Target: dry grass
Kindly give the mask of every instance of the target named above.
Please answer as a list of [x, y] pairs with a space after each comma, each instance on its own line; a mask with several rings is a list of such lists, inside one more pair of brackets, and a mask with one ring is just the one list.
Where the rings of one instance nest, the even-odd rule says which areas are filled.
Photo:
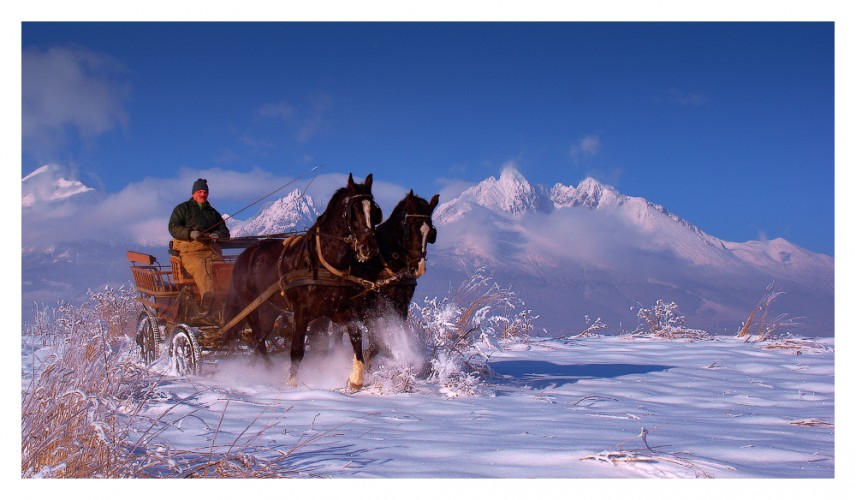
[[788, 350], [800, 355], [806, 352], [828, 352], [833, 350], [830, 345], [811, 340], [793, 337], [781, 337], [768, 340], [761, 347], [765, 349], [773, 349]]
[[[144, 385], [142, 372], [132, 361], [132, 353], [125, 341], [126, 324], [112, 316], [116, 302], [123, 302], [121, 291], [119, 295], [108, 293], [93, 294], [93, 300], [80, 309], [61, 304], [51, 319], [46, 310], [39, 312], [27, 338], [49, 347], [43, 360], [34, 360], [34, 373], [22, 397], [22, 477], [122, 477], [128, 474], [125, 443], [129, 430], [120, 422], [118, 410], [132, 403], [132, 394]], [[132, 310], [130, 306], [127, 310], [120, 308], [123, 314]]]
[[[303, 449], [334, 434], [335, 430], [315, 434], [288, 448], [273, 448], [261, 442], [263, 437], [282, 422], [277, 420], [264, 423], [254, 433], [249, 431], [259, 423], [266, 407], [230, 442], [219, 443], [222, 423], [226, 419], [230, 401], [226, 400], [209, 445], [193, 450], [175, 449], [162, 445], [157, 445], [154, 438], [172, 425], [167, 420], [167, 414], [173, 410], [175, 405], [154, 421], [148, 430], [134, 446], [146, 450], [145, 457], [148, 465], [137, 477], [184, 478], [247, 478], [251, 479], [274, 478], [311, 477], [312, 473], [294, 466], [295, 455]], [[178, 421], [188, 416], [184, 414]]]
[[[154, 418], [144, 416], [144, 410], [153, 404], [160, 380], [138, 363], [139, 357], [133, 337], [138, 309], [132, 291], [108, 291], [91, 295], [91, 301], [78, 308], [63, 304], [54, 310], [42, 309], [24, 330], [24, 339], [35, 347], [32, 361], [33, 373], [25, 374], [21, 408], [21, 477], [29, 478], [226, 477], [252, 478], [265, 477], [294, 477], [307, 474], [292, 467], [295, 452], [330, 434], [318, 433], [288, 449], [272, 449], [259, 445], [260, 438], [278, 422], [263, 424], [260, 430], [250, 434], [261, 414], [228, 445], [215, 446], [219, 433], [219, 423], [210, 442], [190, 450], [174, 449], [160, 438], [172, 425], [170, 415], [187, 401], [178, 401]], [[226, 417], [227, 403], [220, 417], [221, 422]]]
[[608, 325], [602, 322], [601, 318], [597, 318], [594, 322], [590, 324], [590, 318], [586, 315], [586, 324], [588, 325], [583, 331], [576, 335], [567, 338], [575, 339], [590, 338], [599, 337], [600, 335], [594, 332], [608, 328]]
[[786, 314], [781, 314], [771, 315], [771, 306], [776, 299], [785, 293], [777, 289], [774, 283], [770, 283], [766, 288], [765, 292], [743, 323], [740, 330], [737, 335], [737, 338], [744, 338], [747, 342], [751, 341], [756, 342], [770, 340], [776, 337], [777, 332], [785, 328], [796, 326], [795, 320], [791, 318]]
[[834, 424], [830, 422], [817, 419], [803, 419], [789, 422], [790, 424], [795, 425], [814, 427], [829, 428], [833, 428]]
[[411, 329], [419, 334], [429, 359], [430, 371], [429, 380], [437, 380], [451, 397], [476, 394], [479, 383], [491, 377], [492, 373], [487, 364], [489, 349], [499, 349], [504, 344], [515, 342], [528, 343], [533, 327], [532, 323], [538, 316], [523, 308], [524, 304], [514, 292], [495, 283], [490, 275], [479, 269], [462, 282], [454, 293], [442, 299], [425, 299], [423, 305], [411, 304], [408, 322]]
[[[664, 452], [656, 450], [649, 445], [647, 439], [649, 431], [643, 427], [639, 435], [632, 440], [620, 444], [617, 450], [603, 451], [597, 454], [585, 456], [580, 460], [592, 460], [606, 462], [615, 465], [631, 463], [641, 463], [651, 467], [662, 477], [674, 477], [675, 473], [658, 469], [658, 464], [666, 464], [675, 465], [685, 470], [695, 478], [714, 478], [713, 474], [699, 465], [701, 461], [693, 457], [693, 453], [685, 452]], [[640, 439], [645, 448], [622, 450], [623, 444]]]
[[494, 337], [502, 341], [512, 340], [525, 342], [529, 340], [532, 329], [532, 321], [538, 317], [532, 315], [530, 310], [520, 310], [513, 318], [510, 313], [525, 305], [510, 288], [503, 288], [493, 281], [491, 276], [484, 274], [483, 270], [479, 270], [472, 274], [469, 280], [462, 283], [452, 298], [452, 303], [459, 305], [461, 312], [456, 325], [459, 332], [471, 333], [475, 331]]

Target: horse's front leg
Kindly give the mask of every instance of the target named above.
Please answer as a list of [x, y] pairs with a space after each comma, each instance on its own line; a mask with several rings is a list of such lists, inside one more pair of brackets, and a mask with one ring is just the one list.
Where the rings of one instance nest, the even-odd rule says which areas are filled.
[[365, 370], [365, 362], [362, 347], [362, 331], [358, 325], [351, 323], [348, 327], [349, 338], [353, 347], [354, 357], [352, 369], [348, 382], [349, 388], [353, 390], [359, 390], [363, 387]]
[[294, 319], [290, 352], [290, 358], [291, 364], [290, 369], [289, 384], [293, 387], [297, 387], [298, 383], [297, 375], [300, 365], [305, 353], [305, 340], [308, 324], [306, 320], [306, 315], [304, 311], [300, 310], [294, 312]]

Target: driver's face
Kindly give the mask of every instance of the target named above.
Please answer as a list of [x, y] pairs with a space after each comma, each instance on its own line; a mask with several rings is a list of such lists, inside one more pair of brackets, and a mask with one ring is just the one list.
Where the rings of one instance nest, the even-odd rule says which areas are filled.
[[192, 196], [195, 201], [200, 204], [202, 204], [206, 202], [207, 201], [209, 192], [208, 191], [203, 189], [204, 190], [198, 190], [194, 192]]

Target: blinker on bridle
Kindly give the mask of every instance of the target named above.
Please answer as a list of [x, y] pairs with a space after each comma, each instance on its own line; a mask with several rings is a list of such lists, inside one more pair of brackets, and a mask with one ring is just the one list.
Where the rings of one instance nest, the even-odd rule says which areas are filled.
[[375, 208], [379, 208], [375, 202], [371, 194], [358, 194], [348, 197], [345, 201], [345, 207], [343, 215], [349, 234], [344, 240], [346, 243], [356, 243], [356, 237], [358, 234], [369, 233], [374, 233], [375, 229], [374, 225], [371, 222], [371, 212], [368, 215], [368, 225], [367, 227], [354, 230], [351, 224], [351, 218], [350, 216], [353, 211], [353, 207], [359, 202], [367, 200], [371, 203], [370, 210], [371, 211]]

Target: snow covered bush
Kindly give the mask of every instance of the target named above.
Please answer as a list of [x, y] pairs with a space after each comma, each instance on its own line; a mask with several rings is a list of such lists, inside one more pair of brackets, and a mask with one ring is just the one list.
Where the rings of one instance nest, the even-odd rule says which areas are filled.
[[159, 377], [147, 371], [141, 363], [134, 337], [139, 304], [134, 300], [134, 290], [108, 290], [90, 293], [90, 300], [79, 308], [62, 302], [54, 309], [44, 308], [37, 311], [33, 321], [22, 330], [23, 352], [28, 353], [22, 377], [21, 418], [21, 478], [229, 477], [251, 478], [297, 476], [289, 457], [302, 447], [326, 436], [322, 434], [299, 443], [285, 452], [277, 450], [270, 459], [255, 454], [254, 442], [268, 427], [228, 446], [215, 448], [203, 435], [198, 449], [176, 449], [158, 440], [162, 430], [173, 425], [172, 405], [158, 417], [144, 416], [144, 409], [151, 404], [157, 405]]
[[583, 331], [578, 334], [571, 337], [572, 338], [581, 338], [596, 337], [600, 335], [594, 332], [600, 330], [608, 328], [608, 325], [602, 322], [601, 318], [597, 318], [594, 322], [591, 322], [591, 318], [586, 314], [585, 320], [587, 327]]
[[121, 287], [117, 290], [108, 287], [99, 292], [89, 291], [89, 301], [78, 307], [62, 302], [58, 304], [56, 308], [42, 307], [35, 311], [33, 321], [24, 326], [24, 334], [33, 338], [41, 340], [45, 345], [50, 345], [58, 341], [63, 341], [70, 336], [79, 335], [82, 328], [90, 328], [95, 325], [104, 330], [106, 337], [114, 340], [133, 335], [136, 327], [136, 319], [142, 307], [134, 298], [137, 292], [131, 287]]
[[667, 303], [660, 298], [652, 308], [645, 308], [640, 305], [636, 317], [644, 322], [629, 335], [634, 337], [647, 336], [670, 339], [684, 339], [707, 340], [712, 338], [706, 331], [687, 328], [685, 324], [685, 317], [677, 313], [678, 305], [674, 302]]
[[134, 400], [145, 385], [142, 371], [136, 363], [135, 345], [124, 334], [133, 327], [136, 319], [136, 308], [129, 292], [108, 289], [103, 292], [90, 294], [91, 301], [80, 308], [61, 303], [56, 310], [43, 309], [37, 312], [34, 322], [25, 329], [23, 341], [47, 347], [33, 350], [32, 372], [23, 374], [25, 382], [22, 398], [21, 428], [22, 432], [22, 477], [128, 477], [134, 474], [133, 450], [129, 445], [130, 428], [122, 415], [127, 408], [135, 406]]
[[421, 332], [423, 341], [429, 353], [430, 372], [429, 379], [440, 383], [449, 397], [475, 394], [480, 380], [486, 375], [488, 351], [502, 348], [507, 343], [528, 341], [533, 327], [532, 323], [537, 317], [531, 311], [523, 308], [525, 304], [511, 289], [501, 287], [482, 269], [477, 269], [450, 297], [425, 299], [422, 305], [411, 303], [409, 321], [414, 331]]

